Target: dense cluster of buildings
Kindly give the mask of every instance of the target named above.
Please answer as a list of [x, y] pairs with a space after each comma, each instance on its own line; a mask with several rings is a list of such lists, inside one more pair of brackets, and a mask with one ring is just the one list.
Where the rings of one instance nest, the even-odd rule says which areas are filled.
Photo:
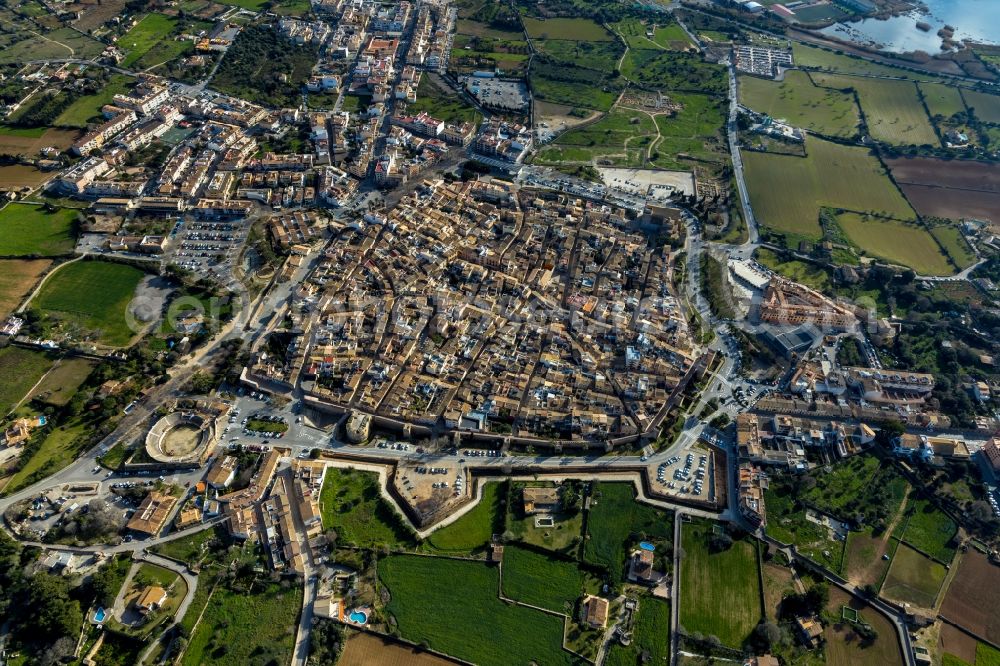
[[670, 395], [694, 364], [697, 352], [669, 282], [669, 249], [653, 250], [626, 211], [542, 191], [521, 190], [503, 181], [457, 183], [425, 182], [386, 216], [368, 214], [362, 227], [343, 233], [326, 250], [320, 263], [294, 293], [296, 314], [285, 358], [260, 352], [245, 372], [246, 380], [285, 391], [300, 379], [312, 406], [336, 412], [359, 411], [372, 415], [378, 425], [428, 427], [439, 424], [449, 429], [595, 442], [643, 433], [657, 425]]

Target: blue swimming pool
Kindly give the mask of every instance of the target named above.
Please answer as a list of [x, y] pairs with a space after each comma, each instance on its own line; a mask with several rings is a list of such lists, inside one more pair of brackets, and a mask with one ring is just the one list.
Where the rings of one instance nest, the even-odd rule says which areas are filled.
[[367, 621], [367, 614], [361, 611], [352, 611], [349, 616], [350, 621], [357, 624], [365, 624]]
[[107, 617], [106, 611], [101, 607], [96, 610], [93, 617], [94, 622], [99, 623], [103, 623]]
[[639, 543], [639, 547], [643, 550], [653, 552], [651, 551], [655, 551], [655, 547], [653, 543], [643, 541]]

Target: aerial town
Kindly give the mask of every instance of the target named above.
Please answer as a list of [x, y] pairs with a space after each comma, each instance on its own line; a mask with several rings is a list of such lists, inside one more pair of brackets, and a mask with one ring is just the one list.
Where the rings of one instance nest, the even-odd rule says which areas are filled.
[[970, 0], [655, 0], [651, 3], [469, 0], [8, 0], [0, 8], [0, 666], [248, 665], [709, 666], [989, 666], [1000, 662], [1000, 11]]

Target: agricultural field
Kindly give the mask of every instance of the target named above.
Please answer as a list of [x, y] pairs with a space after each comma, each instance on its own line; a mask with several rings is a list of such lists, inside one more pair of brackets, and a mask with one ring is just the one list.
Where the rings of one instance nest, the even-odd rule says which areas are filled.
[[921, 275], [952, 275], [955, 270], [928, 229], [916, 223], [906, 223], [855, 213], [844, 213], [837, 216], [837, 223], [850, 241], [866, 254], [897, 264], [909, 267]]
[[944, 564], [950, 564], [955, 555], [956, 548], [953, 543], [957, 530], [956, 524], [932, 503], [926, 500], [911, 500], [907, 508], [906, 515], [905, 530], [902, 534], [902, 540]]
[[948, 218], [956, 220], [968, 217], [984, 219], [990, 219], [1000, 207], [1000, 174], [994, 166], [986, 163], [961, 160], [940, 160], [925, 158], [903, 158], [885, 161], [903, 192], [921, 215]]
[[9, 413], [28, 393], [52, 366], [54, 361], [43, 353], [19, 347], [12, 346], [0, 349], [0, 418]]
[[375, 473], [329, 468], [326, 473], [320, 497], [324, 529], [333, 529], [338, 533], [338, 543], [364, 547], [373, 547], [384, 544], [393, 547], [412, 544], [413, 536], [394, 509], [380, 495], [378, 478]]
[[767, 114], [776, 119], [783, 119], [794, 126], [827, 135], [849, 137], [856, 133], [860, 118], [853, 96], [840, 91], [815, 86], [805, 71], [791, 70], [785, 73], [784, 81], [779, 82], [743, 75], [739, 79], [740, 102], [757, 112]]
[[[61, 150], [68, 148], [79, 137], [80, 132], [72, 130], [42, 127], [32, 128], [21, 128], [4, 125], [0, 125], [0, 153], [16, 155], [20, 154], [34, 156], [44, 147], [51, 146]], [[1, 183], [10, 184], [5, 180], [0, 180]]]
[[652, 118], [644, 112], [621, 109], [615, 109], [600, 120], [590, 125], [568, 131], [538, 153], [536, 160], [538, 164], [570, 163], [590, 163], [596, 160], [607, 161], [619, 166], [643, 166], [648, 158], [650, 146], [656, 134], [656, 126]]
[[[648, 595], [639, 598], [639, 604], [632, 635], [632, 643], [626, 647], [615, 641], [607, 652], [604, 666], [635, 666], [642, 663], [657, 664], [666, 664], [669, 659], [670, 649], [669, 645], [670, 629], [670, 606], [668, 602]], [[648, 660], [644, 658], [643, 654], [648, 654]]]
[[[835, 586], [829, 586], [829, 600], [824, 617], [833, 621], [828, 623], [824, 631], [826, 662], [829, 666], [900, 666], [905, 663], [900, 648], [895, 627], [889, 619], [861, 600], [849, 595]], [[850, 623], [842, 619], [842, 609], [845, 605], [857, 611], [861, 619], [872, 627], [878, 636], [873, 641], [866, 641], [859, 636]]]
[[424, 111], [436, 118], [449, 123], [457, 123], [466, 121], [478, 123], [481, 119], [481, 114], [473, 107], [467, 104], [453, 92], [442, 86], [429, 75], [423, 75], [418, 85], [416, 102], [407, 104], [406, 113], [415, 114]]
[[812, 78], [817, 85], [838, 90], [853, 88], [857, 94], [872, 138], [896, 145], [939, 145], [939, 140], [918, 96], [916, 84], [911, 82], [813, 73]]
[[799, 67], [848, 74], [854, 74], [925, 80], [934, 77], [924, 74], [919, 74], [877, 63], [858, 57], [840, 54], [800, 42], [792, 42], [792, 50], [795, 63]]
[[75, 227], [78, 211], [62, 208], [49, 211], [38, 205], [11, 203], [0, 210], [0, 256], [13, 257], [42, 257], [66, 255], [72, 253], [75, 246]]
[[0, 319], [4, 319], [15, 310], [23, 298], [28, 295], [42, 275], [51, 265], [53, 261], [46, 259], [33, 259], [31, 260], [0, 260]]
[[[636, 19], [629, 18], [612, 25], [613, 29], [624, 39], [631, 49], [661, 49], [681, 51], [694, 46], [680, 25], [674, 22], [665, 25], [645, 24]], [[646, 35], [652, 30], [652, 38]]]
[[54, 124], [63, 127], [71, 127], [86, 128], [89, 122], [93, 121], [101, 116], [101, 110], [103, 106], [112, 103], [114, 95], [126, 92], [134, 82], [133, 78], [125, 75], [117, 74], [112, 74], [99, 93], [84, 96], [76, 99], [55, 119]]
[[337, 666], [453, 666], [454, 662], [415, 648], [372, 634], [360, 632], [351, 632], [345, 642], [343, 651], [337, 662]]
[[853, 531], [849, 533], [844, 552], [842, 575], [851, 582], [859, 586], [872, 585], [877, 588], [885, 577], [891, 563], [882, 557], [887, 554], [891, 559], [898, 545], [898, 541], [892, 539], [888, 531], [875, 535], [869, 527], [863, 531]]
[[958, 228], [952, 226], [940, 225], [931, 227], [930, 233], [944, 249], [959, 270], [964, 269], [976, 263], [977, 256]]
[[250, 593], [238, 592], [221, 583], [215, 590], [196, 629], [192, 634], [181, 663], [185, 666], [216, 664], [220, 666], [233, 666], [251, 663], [288, 663], [291, 659], [297, 623], [302, 604], [302, 588], [294, 585], [286, 588], [279, 584], [259, 581], [252, 584]]
[[643, 540], [672, 540], [673, 528], [673, 515], [637, 501], [634, 487], [629, 483], [602, 483], [596, 484], [591, 497], [591, 506], [587, 519], [587, 532], [584, 551], [585, 561], [605, 568], [620, 580], [623, 576], [626, 556], [626, 545]]
[[35, 189], [40, 187], [54, 175], [52, 172], [45, 172], [33, 166], [25, 164], [0, 165], [0, 192], [9, 191], [15, 191], [25, 188]]
[[523, 22], [527, 35], [532, 39], [556, 39], [590, 41], [613, 41], [615, 37], [599, 24], [589, 19], [581, 18], [560, 18], [540, 19], [525, 17]]
[[922, 83], [918, 85], [931, 116], [940, 116], [947, 119], [955, 115], [966, 111], [961, 93], [957, 88], [937, 83]]
[[924, 608], [933, 608], [938, 593], [947, 574], [944, 565], [931, 560], [905, 544], [899, 544], [881, 590], [882, 595], [890, 599], [915, 605]]
[[[748, 188], [755, 213], [764, 225], [777, 232], [817, 241], [823, 234], [818, 220], [820, 207], [828, 207], [871, 212], [906, 221], [915, 219], [913, 211], [889, 178], [876, 158], [867, 149], [840, 145], [810, 136], [806, 140], [807, 158], [748, 152], [743, 155]], [[782, 187], [774, 187], [774, 183], [782, 183]]]
[[516, 546], [507, 546], [504, 551], [502, 589], [504, 596], [517, 601], [571, 615], [576, 600], [586, 592], [595, 593], [599, 587], [599, 581], [587, 575], [572, 562], [558, 559]]
[[127, 52], [121, 63], [122, 67], [129, 68], [138, 61], [155, 46], [170, 36], [178, 22], [176, 18], [157, 13], [150, 13], [144, 17], [124, 35], [117, 42], [118, 47]]
[[33, 60], [67, 58], [92, 58], [98, 56], [105, 48], [104, 44], [67, 27], [63, 27], [37, 35], [25, 32], [17, 33], [25, 38], [0, 49], [0, 64], [17, 63]]
[[749, 539], [735, 540], [729, 548], [720, 552], [712, 552], [709, 546], [709, 539], [713, 529], [723, 529], [715, 523], [686, 523], [683, 527], [683, 544], [684, 555], [681, 565], [681, 597], [680, 624], [689, 632], [699, 632], [706, 636], [716, 636], [727, 647], [740, 648], [760, 620], [761, 593], [757, 570], [756, 541]]
[[482, 496], [478, 504], [467, 513], [454, 522], [433, 532], [426, 540], [426, 544], [436, 551], [444, 553], [469, 553], [485, 547], [489, 542], [493, 534], [504, 533], [504, 487], [500, 483], [492, 482], [484, 484], [481, 490]]
[[969, 90], [962, 89], [962, 95], [966, 105], [969, 109], [974, 111], [975, 116], [983, 122], [991, 124], [1000, 124], [1000, 96]]
[[31, 394], [30, 398], [57, 407], [64, 407], [75, 394], [80, 386], [85, 382], [97, 364], [93, 361], [85, 358], [67, 358], [58, 360]]
[[39, 292], [31, 302], [31, 308], [42, 312], [59, 321], [64, 330], [78, 330], [82, 333], [95, 334], [98, 340], [111, 346], [123, 346], [128, 344], [135, 332], [130, 329], [126, 314], [136, 288], [145, 275], [141, 270], [124, 264], [86, 260], [64, 265], [48, 277]]
[[939, 612], [957, 624], [993, 642], [1000, 642], [1000, 596], [995, 593], [1000, 587], [1000, 568], [992, 564], [984, 554], [970, 548], [967, 553], [963, 554], [957, 572], [951, 582]]
[[403, 555], [394, 555], [378, 560], [378, 575], [389, 596], [386, 611], [395, 618], [401, 636], [415, 642], [426, 642], [431, 648], [482, 666], [506, 666], [533, 662], [546, 665], [579, 664], [579, 660], [561, 648], [564, 624], [561, 618], [517, 605], [505, 603], [498, 598], [499, 570], [481, 562]]
[[[966, 645], [962, 645], [970, 654], [960, 656], [947, 652], [942, 652], [942, 666], [1000, 666], [1000, 650], [972, 638], [964, 634], [959, 634]], [[950, 625], [944, 625], [944, 629], [955, 631]]]
[[525, 36], [523, 32], [519, 31], [501, 29], [483, 22], [464, 18], [459, 18], [456, 24], [456, 34], [504, 40], [522, 40]]

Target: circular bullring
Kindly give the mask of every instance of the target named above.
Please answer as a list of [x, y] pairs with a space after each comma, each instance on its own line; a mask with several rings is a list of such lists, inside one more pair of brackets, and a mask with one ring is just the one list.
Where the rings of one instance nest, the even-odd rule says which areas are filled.
[[199, 458], [212, 441], [212, 421], [195, 412], [176, 411], [163, 417], [154, 424], [147, 434], [145, 445], [147, 455], [158, 462], [167, 463], [177, 463], [193, 461]]

